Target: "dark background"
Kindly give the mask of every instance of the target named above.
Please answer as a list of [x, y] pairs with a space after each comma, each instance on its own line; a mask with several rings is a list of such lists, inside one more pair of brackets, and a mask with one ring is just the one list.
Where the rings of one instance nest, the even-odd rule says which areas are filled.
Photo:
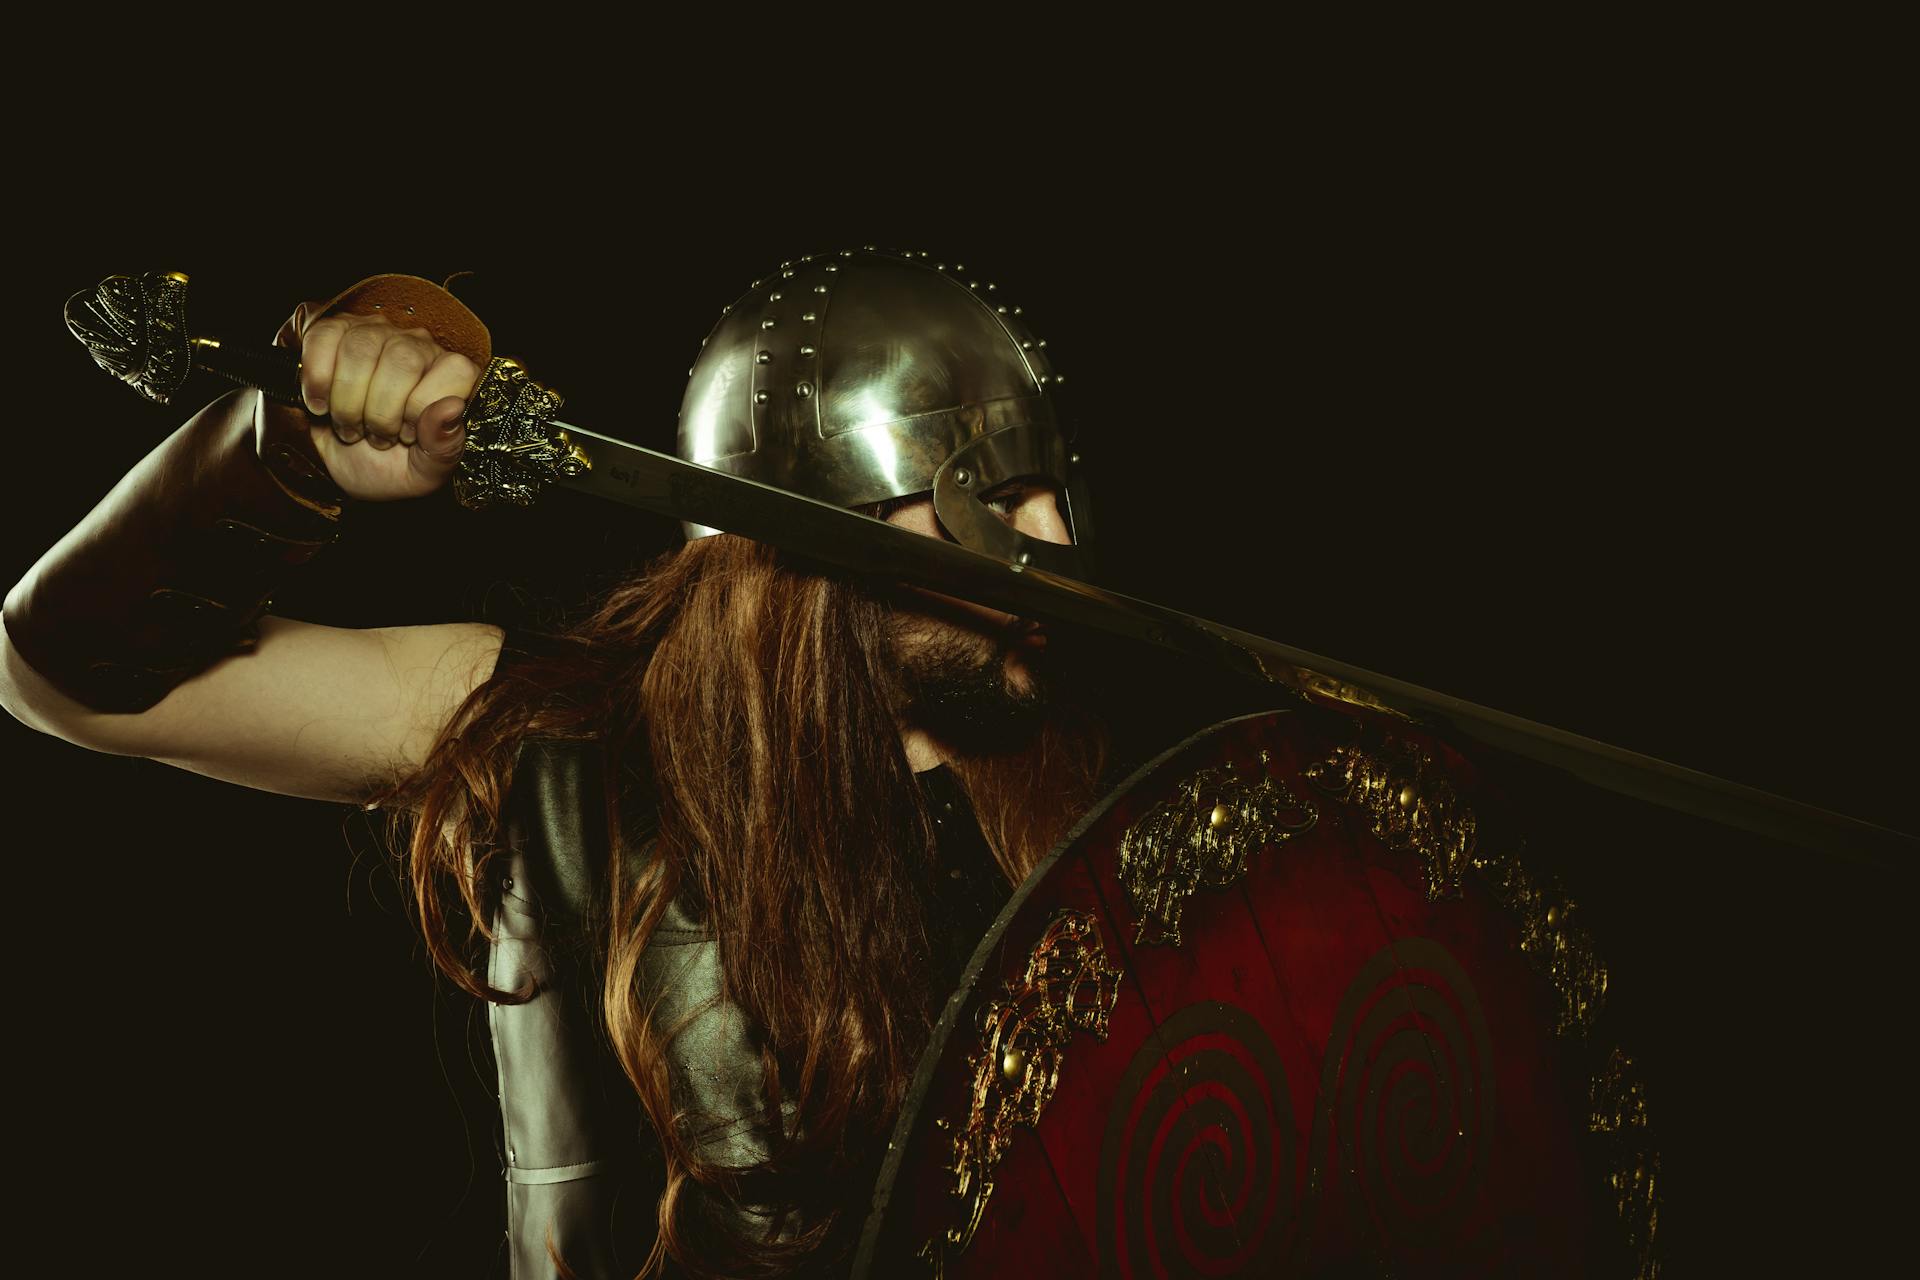
[[[1203, 156], [1146, 167], [1122, 148], [1006, 186], [934, 182], [829, 202], [750, 183], [556, 184], [490, 194], [487, 226], [462, 216], [480, 198], [462, 182], [420, 214], [420, 192], [295, 202], [239, 178], [155, 222], [81, 200], [47, 211], [12, 274], [15, 372], [0, 575], [9, 584], [160, 438], [220, 388], [198, 381], [175, 408], [152, 408], [99, 373], [59, 323], [64, 297], [112, 272], [186, 269], [204, 326], [265, 341], [293, 306], [379, 271], [478, 273], [458, 289], [492, 326], [496, 346], [567, 395], [569, 420], [668, 449], [687, 366], [720, 307], [781, 259], [868, 242], [956, 258], [1024, 308], [1068, 379], [1061, 401], [1095, 466], [1110, 583], [1120, 589], [1511, 712], [1911, 832], [1911, 397], [1894, 395], [1912, 358], [1877, 318], [1882, 233], [1810, 150], [1790, 172], [1593, 147], [1569, 158], [1364, 152], [1323, 170]], [[142, 760], [97, 756], [0, 719], [14, 897], [16, 1156], [39, 1171], [46, 1243], [102, 1265], [223, 1242], [205, 1273], [474, 1274], [498, 1230], [499, 1168], [488, 1134], [487, 1059], [470, 1055], [471, 1002], [437, 992], [363, 818], [338, 806], [249, 792]], [[1650, 824], [1574, 868], [1607, 927], [1619, 1004], [1634, 1006], [1667, 1142], [1663, 1233], [1676, 1260], [1767, 1262], [1877, 1256], [1904, 1207], [1883, 1162], [1911, 1150], [1902, 1041], [1912, 878], [1679, 825]], [[548, 613], [670, 539], [664, 521], [562, 501], [536, 513], [473, 517], [443, 504], [371, 511], [282, 598], [282, 612], [349, 627]]]

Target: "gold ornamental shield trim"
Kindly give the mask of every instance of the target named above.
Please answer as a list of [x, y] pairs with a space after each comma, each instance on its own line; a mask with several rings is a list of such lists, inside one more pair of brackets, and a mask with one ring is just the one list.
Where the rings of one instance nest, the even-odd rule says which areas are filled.
[[1313, 805], [1297, 798], [1284, 782], [1264, 773], [1256, 778], [1244, 778], [1229, 764], [1201, 769], [1183, 780], [1175, 796], [1154, 807], [1125, 830], [1118, 847], [1118, 876], [1138, 921], [1135, 944], [1165, 943], [1177, 947], [1182, 943], [1181, 922], [1186, 899], [1199, 889], [1226, 889], [1245, 875], [1250, 856], [1311, 829], [1319, 816]]
[[[1004, 984], [1002, 994], [981, 1009], [979, 1048], [968, 1057], [968, 1113], [954, 1133], [951, 1195], [957, 1200], [958, 1220], [945, 1231], [927, 1240], [918, 1253], [937, 1278], [944, 1274], [944, 1259], [967, 1248], [978, 1228], [994, 1188], [993, 1177], [1017, 1126], [1036, 1127], [1058, 1086], [1067, 1048], [1076, 1030], [1104, 1041], [1120, 990], [1121, 973], [1108, 959], [1097, 921], [1091, 913], [1063, 909], [1054, 916], [1031, 952], [1022, 978]], [[953, 1126], [944, 1118], [935, 1122], [942, 1130]]]

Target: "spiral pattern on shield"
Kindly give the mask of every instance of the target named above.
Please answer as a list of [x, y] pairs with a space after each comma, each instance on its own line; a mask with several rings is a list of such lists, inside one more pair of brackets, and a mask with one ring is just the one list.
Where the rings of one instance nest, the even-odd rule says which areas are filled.
[[1494, 1118], [1494, 1068], [1490, 1038], [1479, 1000], [1465, 972], [1436, 941], [1413, 938], [1393, 941], [1364, 965], [1341, 1001], [1327, 1046], [1310, 1150], [1311, 1183], [1316, 1205], [1329, 1193], [1336, 1199], [1327, 1205], [1354, 1235], [1353, 1243], [1389, 1243], [1395, 1251], [1453, 1238], [1473, 1208], [1485, 1180]]
[[1233, 1005], [1204, 1001], [1178, 1011], [1144, 1044], [1116, 1088], [1101, 1154], [1097, 1208], [1101, 1274], [1108, 1277], [1210, 1277], [1276, 1274], [1293, 1220], [1296, 1143], [1285, 1070], [1271, 1041], [1252, 1016]]

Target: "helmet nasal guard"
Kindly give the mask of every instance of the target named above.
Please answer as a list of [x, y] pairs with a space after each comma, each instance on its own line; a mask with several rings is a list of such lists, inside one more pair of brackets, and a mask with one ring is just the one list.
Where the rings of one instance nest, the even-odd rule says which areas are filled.
[[[847, 508], [931, 490], [937, 518], [956, 542], [1002, 559], [1085, 578], [1090, 515], [1083, 468], [1055, 418], [1048, 390], [1060, 381], [1016, 308], [997, 302], [995, 285], [963, 280], [963, 267], [925, 261], [927, 255], [864, 249], [788, 261], [726, 308], [695, 361], [680, 414], [677, 451], [680, 458]], [[1073, 546], [1028, 537], [1003, 520], [981, 499], [1006, 481], [1032, 475], [1057, 485]], [[682, 525], [689, 540], [719, 531], [691, 523]]]

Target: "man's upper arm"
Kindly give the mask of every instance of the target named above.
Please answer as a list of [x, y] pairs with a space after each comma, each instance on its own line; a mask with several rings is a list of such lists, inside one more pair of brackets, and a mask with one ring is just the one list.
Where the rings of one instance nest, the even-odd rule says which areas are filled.
[[177, 687], [151, 709], [137, 714], [95, 713], [52, 689], [7, 645], [7, 675], [13, 695], [9, 705], [26, 722], [93, 750], [145, 757], [257, 789], [324, 800], [359, 802], [419, 764], [453, 711], [492, 672], [504, 636], [497, 626], [469, 622], [357, 630], [323, 626], [270, 616], [260, 619], [258, 644], [252, 652], [229, 657]]

